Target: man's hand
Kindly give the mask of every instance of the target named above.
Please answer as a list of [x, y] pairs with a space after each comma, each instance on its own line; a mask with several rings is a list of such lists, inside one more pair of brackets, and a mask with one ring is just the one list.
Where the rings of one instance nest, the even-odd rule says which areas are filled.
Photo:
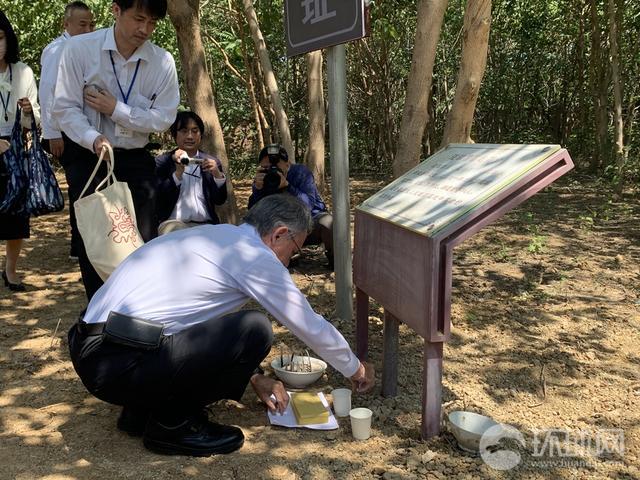
[[180, 180], [182, 180], [182, 177], [185, 170], [185, 165], [181, 163], [181, 157], [185, 156], [188, 157], [187, 152], [179, 148], [174, 151], [172, 158], [176, 164], [175, 176]]
[[[111, 145], [108, 139], [103, 135], [99, 135], [94, 141], [94, 151], [99, 157], [102, 151], [103, 147], [104, 146]], [[106, 154], [107, 158], [108, 158], [108, 153]], [[110, 159], [108, 160], [112, 160], [114, 159]]]
[[278, 173], [280, 176], [281, 180], [278, 188], [281, 189], [287, 188], [288, 186], [289, 185], [287, 180], [286, 177], [282, 171], [278, 171]]
[[201, 168], [203, 172], [208, 172], [216, 178], [221, 179], [225, 177], [219, 169], [216, 160], [207, 159], [203, 161]]
[[254, 180], [254, 184], [257, 190], [262, 190], [264, 186], [264, 180], [265, 174], [263, 171], [262, 167], [258, 167], [258, 169], [255, 175]]
[[[257, 373], [251, 377], [250, 382], [254, 390], [262, 402], [266, 404], [266, 405], [272, 413], [277, 412], [281, 414], [285, 411], [289, 402], [289, 397], [282, 382]], [[271, 396], [273, 395], [275, 398], [275, 403]]]
[[31, 115], [33, 111], [32, 106], [29, 99], [27, 97], [23, 97], [18, 100], [18, 104], [22, 110], [22, 112], [26, 115]]
[[84, 93], [84, 99], [88, 106], [101, 113], [111, 116], [115, 109], [117, 103], [117, 99], [107, 91], [103, 89], [99, 90], [95, 88], [85, 88]]
[[0, 140], [0, 155], [5, 153], [10, 148], [10, 144], [7, 140], [1, 139]]
[[53, 139], [49, 139], [49, 148], [51, 152], [51, 153], [54, 157], [59, 158], [62, 156], [64, 149], [64, 142], [62, 138], [55, 138]]
[[368, 391], [372, 389], [375, 384], [375, 373], [373, 364], [366, 362], [361, 362], [359, 367], [356, 373], [350, 378], [352, 385], [353, 390], [359, 393], [363, 393]]

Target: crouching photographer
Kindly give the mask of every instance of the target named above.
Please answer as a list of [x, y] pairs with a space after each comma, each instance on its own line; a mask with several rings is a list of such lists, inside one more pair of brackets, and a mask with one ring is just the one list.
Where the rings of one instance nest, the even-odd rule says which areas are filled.
[[280, 144], [270, 144], [263, 148], [258, 155], [258, 168], [254, 178], [251, 195], [248, 204], [249, 209], [263, 198], [276, 193], [288, 193], [299, 199], [308, 207], [313, 219], [313, 229], [305, 241], [305, 245], [315, 245], [324, 244], [329, 269], [334, 270], [333, 243], [333, 219], [319, 193], [311, 172], [304, 164], [290, 164], [287, 152]]

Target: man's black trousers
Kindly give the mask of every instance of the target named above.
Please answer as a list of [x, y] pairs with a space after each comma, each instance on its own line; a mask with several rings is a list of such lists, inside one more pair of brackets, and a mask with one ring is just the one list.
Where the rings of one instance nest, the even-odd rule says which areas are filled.
[[[114, 173], [118, 181], [127, 182], [132, 195], [136, 216], [137, 227], [144, 241], [149, 241], [157, 236], [155, 161], [153, 157], [147, 150], [141, 148], [130, 150], [115, 149]], [[92, 152], [73, 142], [68, 137], [63, 136], [65, 144], [63, 153], [60, 161], [64, 169], [68, 184], [69, 199], [71, 204], [77, 200], [88, 180], [96, 164], [98, 157]], [[88, 259], [83, 241], [79, 241], [77, 245], [77, 251], [82, 278], [88, 300], [90, 300], [103, 282]], [[104, 162], [85, 195], [92, 194], [99, 182], [105, 178], [107, 170]]]
[[160, 421], [179, 422], [200, 411], [204, 406], [221, 399], [240, 400], [251, 376], [270, 350], [273, 338], [271, 323], [265, 315], [256, 311], [241, 311], [195, 325], [170, 336], [163, 336], [159, 347], [154, 350], [143, 350], [113, 343], [103, 339], [102, 335], [86, 335], [76, 323], [68, 333], [70, 354], [75, 370], [90, 393], [104, 401], [148, 413]]

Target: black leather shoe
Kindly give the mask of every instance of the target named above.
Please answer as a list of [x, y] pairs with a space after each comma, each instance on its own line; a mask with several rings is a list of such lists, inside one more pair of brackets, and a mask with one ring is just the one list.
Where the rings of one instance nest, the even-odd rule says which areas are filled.
[[26, 290], [25, 286], [21, 283], [14, 284], [9, 281], [5, 271], [2, 272], [2, 277], [4, 281], [5, 286], [6, 286], [12, 291], [17, 291], [21, 292]]
[[149, 413], [135, 408], [124, 406], [117, 422], [117, 428], [122, 431], [132, 436], [143, 436], [147, 422], [149, 418]]
[[185, 421], [177, 426], [171, 427], [165, 426], [152, 418], [149, 421], [143, 437], [144, 446], [154, 452], [169, 455], [183, 455], [203, 457], [218, 454], [230, 453], [242, 447], [244, 440], [244, 435], [238, 427], [216, 424], [200, 417], [195, 417]]

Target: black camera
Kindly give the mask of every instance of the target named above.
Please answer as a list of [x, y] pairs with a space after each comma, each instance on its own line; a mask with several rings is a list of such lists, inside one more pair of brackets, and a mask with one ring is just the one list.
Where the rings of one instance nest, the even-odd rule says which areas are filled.
[[280, 191], [281, 174], [284, 175], [284, 173], [277, 165], [281, 160], [288, 161], [288, 156], [286, 150], [278, 144], [270, 144], [263, 148], [259, 156], [259, 161], [261, 161], [265, 156], [268, 157], [270, 165], [259, 170], [266, 175], [263, 180], [263, 189], [264, 195], [269, 195]]
[[265, 175], [263, 181], [263, 189], [265, 194], [277, 193], [281, 182], [281, 176], [282, 170], [275, 165], [270, 165], [269, 167], [260, 169]]

